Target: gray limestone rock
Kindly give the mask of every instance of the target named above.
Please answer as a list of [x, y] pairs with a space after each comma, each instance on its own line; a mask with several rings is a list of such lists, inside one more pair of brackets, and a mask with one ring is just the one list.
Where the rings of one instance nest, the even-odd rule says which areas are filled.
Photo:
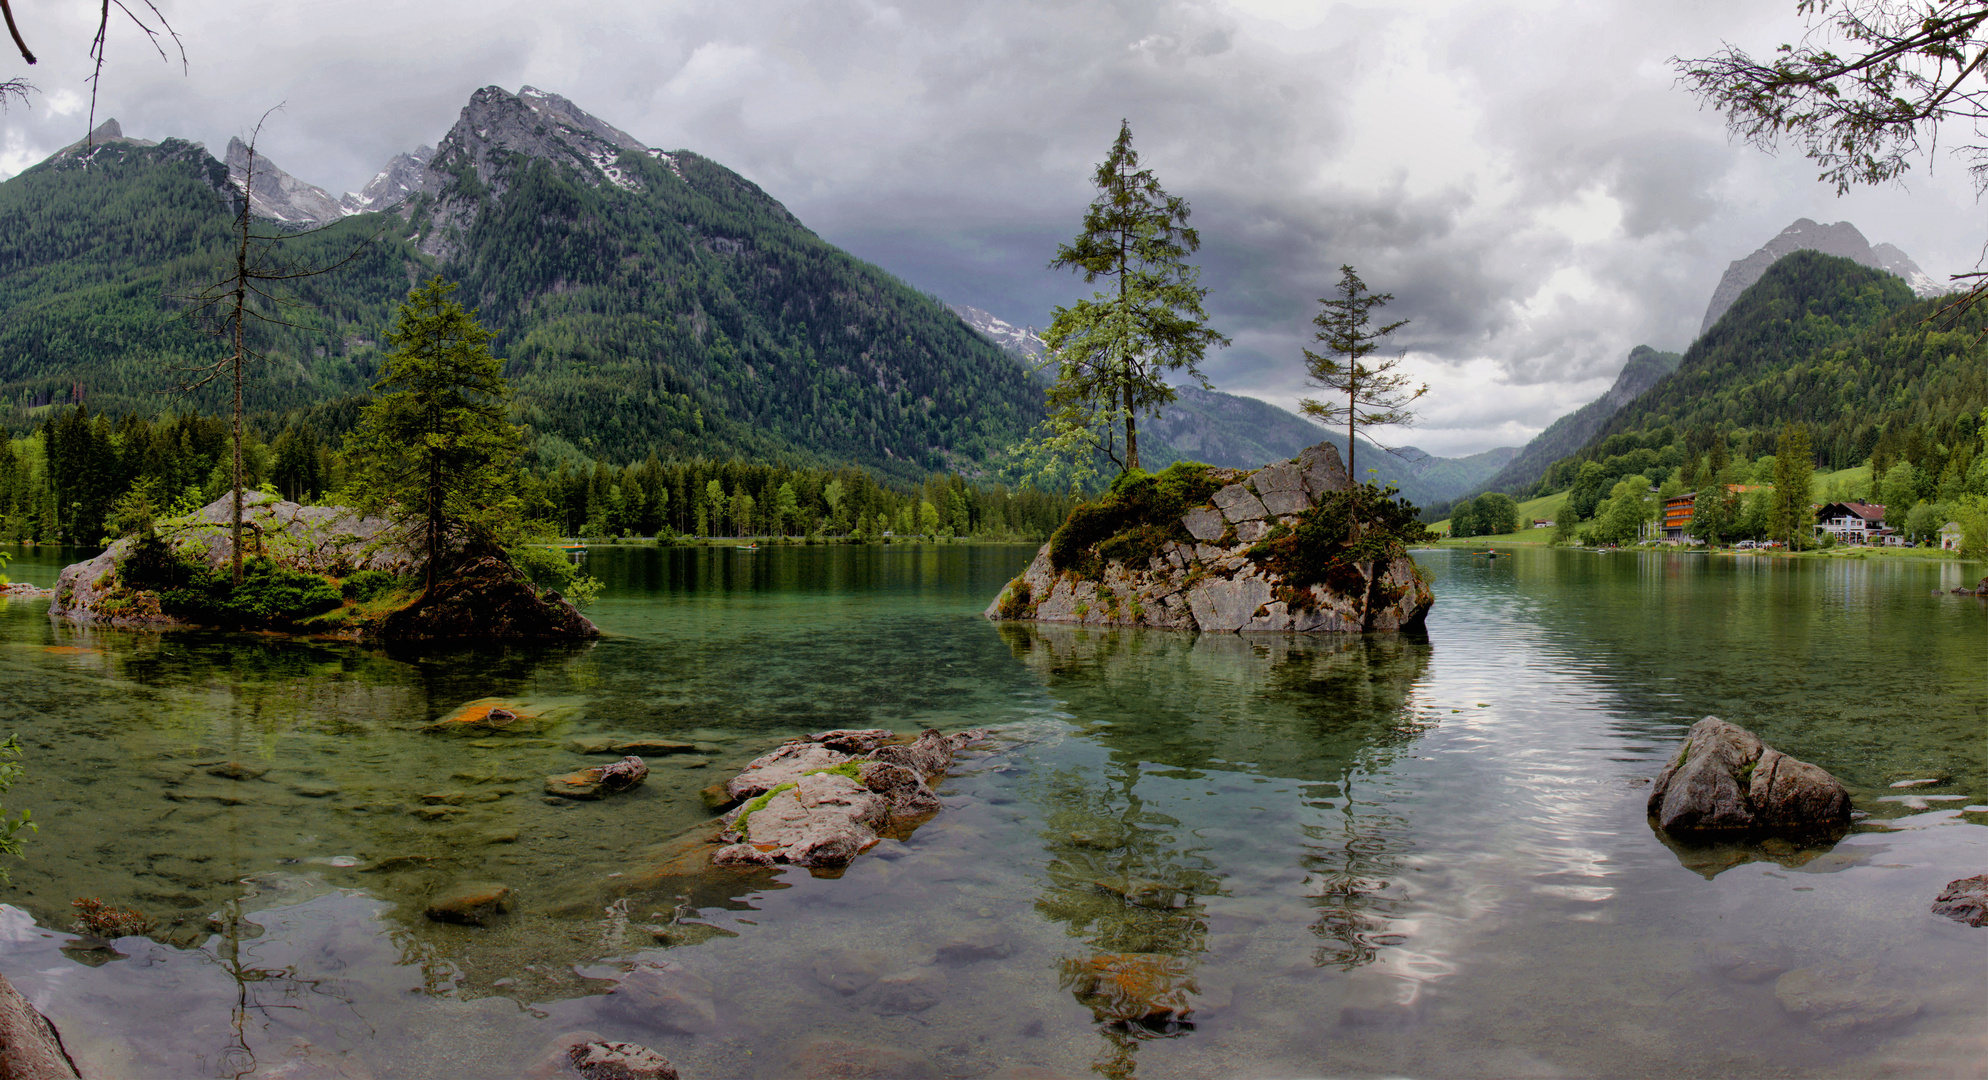
[[1188, 511], [1182, 518], [1182, 524], [1190, 534], [1198, 540], [1209, 541], [1218, 540], [1227, 529], [1227, 521], [1219, 511], [1204, 506]]
[[1220, 579], [1206, 579], [1188, 592], [1188, 603], [1198, 627], [1205, 631], [1238, 631], [1271, 599], [1271, 586], [1261, 578], [1248, 577], [1234, 580]]
[[1303, 472], [1297, 465], [1292, 463], [1275, 463], [1264, 467], [1252, 477], [1251, 485], [1260, 496], [1266, 496], [1274, 492], [1294, 492], [1302, 494], [1304, 489]]
[[1261, 497], [1261, 502], [1269, 513], [1279, 516], [1301, 515], [1309, 509], [1311, 504], [1302, 489], [1297, 490], [1275, 490], [1263, 493]]
[[1305, 491], [1314, 499], [1328, 491], [1343, 490], [1351, 486], [1345, 467], [1335, 446], [1329, 443], [1321, 443], [1302, 451], [1297, 462], [1304, 474]]
[[1848, 827], [1851, 805], [1846, 788], [1825, 770], [1778, 753], [1742, 727], [1708, 716], [1692, 726], [1678, 752], [1654, 780], [1647, 808], [1657, 827], [1677, 837], [1765, 830], [1820, 831]]
[[1240, 483], [1228, 485], [1214, 493], [1213, 500], [1226, 519], [1232, 523], [1248, 520], [1259, 520], [1268, 516], [1268, 512], [1262, 503]]
[[[1205, 478], [1221, 485], [1208, 504], [1183, 513], [1180, 526], [1193, 543], [1169, 540], [1157, 546], [1150, 558], [1108, 562], [1087, 576], [1054, 567], [1046, 544], [1024, 572], [987, 605], [986, 617], [1101, 626], [1131, 626], [1227, 632], [1350, 632], [1407, 630], [1421, 623], [1433, 601], [1427, 582], [1409, 558], [1360, 564], [1357, 588], [1349, 581], [1343, 594], [1332, 586], [1316, 585], [1285, 592], [1287, 582], [1252, 555], [1252, 546], [1266, 538], [1276, 523], [1295, 525], [1318, 493], [1346, 486], [1336, 449], [1323, 443], [1306, 451], [1296, 462], [1274, 463], [1258, 471], [1207, 468]], [[1286, 595], [1286, 603], [1272, 611], [1267, 605], [1272, 595]]]

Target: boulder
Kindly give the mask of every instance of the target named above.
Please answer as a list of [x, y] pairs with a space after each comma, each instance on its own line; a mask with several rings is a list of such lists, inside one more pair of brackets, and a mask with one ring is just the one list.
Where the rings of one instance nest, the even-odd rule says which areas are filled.
[[65, 1050], [58, 1032], [4, 977], [0, 975], [0, 1080], [77, 1080], [78, 1073]]
[[1845, 787], [1825, 770], [1779, 753], [1744, 728], [1709, 716], [1693, 725], [1682, 745], [1654, 781], [1646, 808], [1658, 829], [1680, 838], [1766, 832], [1826, 833], [1846, 830], [1850, 820], [1850, 799]]
[[1933, 914], [1943, 916], [1973, 927], [1983, 926], [1988, 919], [1988, 874], [1951, 881], [1936, 899], [1931, 909]]

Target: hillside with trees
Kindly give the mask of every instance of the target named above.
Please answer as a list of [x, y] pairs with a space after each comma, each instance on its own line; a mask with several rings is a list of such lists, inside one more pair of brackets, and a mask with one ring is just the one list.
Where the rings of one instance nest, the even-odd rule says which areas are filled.
[[1786, 256], [1744, 294], [1707, 334], [1688, 349], [1677, 369], [1609, 419], [1587, 445], [1548, 468], [1531, 493], [1575, 489], [1573, 504], [1583, 517], [1624, 476], [1668, 476], [1684, 465], [1692, 474], [1715, 447], [1735, 461], [1752, 462], [1773, 454], [1783, 424], [1806, 424], [1818, 468], [1838, 470], [1874, 460], [1879, 476], [1901, 459], [1930, 474], [1935, 486], [1950, 466], [1965, 476], [1980, 412], [1988, 406], [1988, 349], [1982, 344], [1986, 313], [1974, 309], [1954, 319], [1941, 316], [1941, 300], [1918, 300], [1902, 280], [1838, 257], [1803, 251]]
[[[265, 356], [248, 388], [248, 404], [275, 431], [295, 422], [335, 445], [354, 424], [361, 392], [379, 373], [382, 336], [410, 282], [440, 273], [491, 328], [535, 449], [557, 461], [740, 457], [812, 468], [857, 463], [910, 484], [935, 471], [983, 472], [1042, 416], [1041, 388], [942, 304], [820, 239], [755, 184], [695, 153], [620, 149], [618, 159], [554, 154], [502, 142], [504, 117], [527, 125], [547, 99], [572, 116], [586, 116], [551, 94], [529, 100], [487, 88], [437, 151], [420, 190], [394, 213], [356, 214], [287, 244], [285, 256], [306, 264], [375, 236], [363, 257], [334, 275], [298, 282], [280, 315], [295, 326], [263, 328], [252, 347]], [[175, 409], [213, 410], [210, 398], [169, 399], [175, 369], [212, 361], [221, 346], [181, 318], [185, 297], [222, 276], [236, 195], [227, 167], [196, 144], [170, 139], [153, 146], [132, 139], [97, 148], [87, 169], [77, 155], [59, 155], [0, 184], [0, 421], [17, 435], [37, 427], [51, 406], [89, 403], [93, 412], [161, 417]]]

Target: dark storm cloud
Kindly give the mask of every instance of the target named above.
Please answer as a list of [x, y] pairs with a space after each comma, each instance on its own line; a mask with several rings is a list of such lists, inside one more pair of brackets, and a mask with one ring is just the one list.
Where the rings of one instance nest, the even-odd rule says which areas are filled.
[[[190, 75], [157, 61], [128, 30], [115, 35], [101, 110], [142, 138], [179, 134], [218, 148], [280, 100], [261, 147], [289, 172], [338, 192], [361, 186], [392, 154], [439, 139], [478, 86], [551, 89], [655, 146], [696, 149], [757, 181], [823, 235], [927, 291], [1039, 327], [1086, 287], [1045, 264], [1079, 226], [1093, 170], [1125, 117], [1148, 166], [1194, 207], [1211, 315], [1237, 342], [1205, 365], [1219, 385], [1289, 404], [1304, 393], [1298, 359], [1318, 300], [1349, 262], [1411, 322], [1400, 341], [1435, 385], [1418, 442], [1449, 453], [1517, 440], [1601, 391], [1633, 344], [1683, 348], [1721, 271], [1798, 216], [1855, 220], [1873, 240], [1897, 242], [1936, 275], [1972, 260], [1978, 236], [1929, 222], [1973, 213], [1961, 177], [1834, 201], [1799, 160], [1777, 160], [1729, 143], [1719, 123], [1674, 87], [1667, 56], [1705, 54], [1725, 38], [1768, 50], [1793, 28], [1791, 0], [1633, 4], [1455, 2], [1398, 8], [1280, 4], [1270, 0], [1056, 3], [1025, 0], [771, 0], [747, 6], [708, 0], [667, 4], [310, 2], [232, 8], [161, 3], [188, 42]], [[39, 9], [40, 100], [0, 116], [0, 174], [16, 171], [81, 136], [89, 5]]]

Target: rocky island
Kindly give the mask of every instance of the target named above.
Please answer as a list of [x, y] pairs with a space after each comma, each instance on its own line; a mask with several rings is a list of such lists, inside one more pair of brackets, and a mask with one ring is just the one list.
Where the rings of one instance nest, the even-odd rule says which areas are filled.
[[459, 552], [432, 586], [424, 587], [419, 548], [394, 522], [337, 506], [308, 506], [249, 491], [243, 509], [244, 578], [239, 585], [232, 581], [231, 496], [116, 542], [90, 560], [68, 566], [60, 574], [49, 607], [50, 618], [110, 627], [209, 627], [269, 630], [385, 642], [470, 639], [579, 640], [598, 636], [598, 629], [557, 592], [535, 586], [499, 549], [473, 546]]
[[1229, 632], [1333, 632], [1396, 631], [1420, 626], [1434, 600], [1426, 578], [1407, 555], [1406, 545], [1425, 537], [1414, 507], [1380, 488], [1351, 482], [1333, 444], [1319, 443], [1292, 460], [1245, 471], [1180, 462], [1157, 474], [1127, 473], [1104, 498], [1080, 506], [984, 613], [992, 619]]

